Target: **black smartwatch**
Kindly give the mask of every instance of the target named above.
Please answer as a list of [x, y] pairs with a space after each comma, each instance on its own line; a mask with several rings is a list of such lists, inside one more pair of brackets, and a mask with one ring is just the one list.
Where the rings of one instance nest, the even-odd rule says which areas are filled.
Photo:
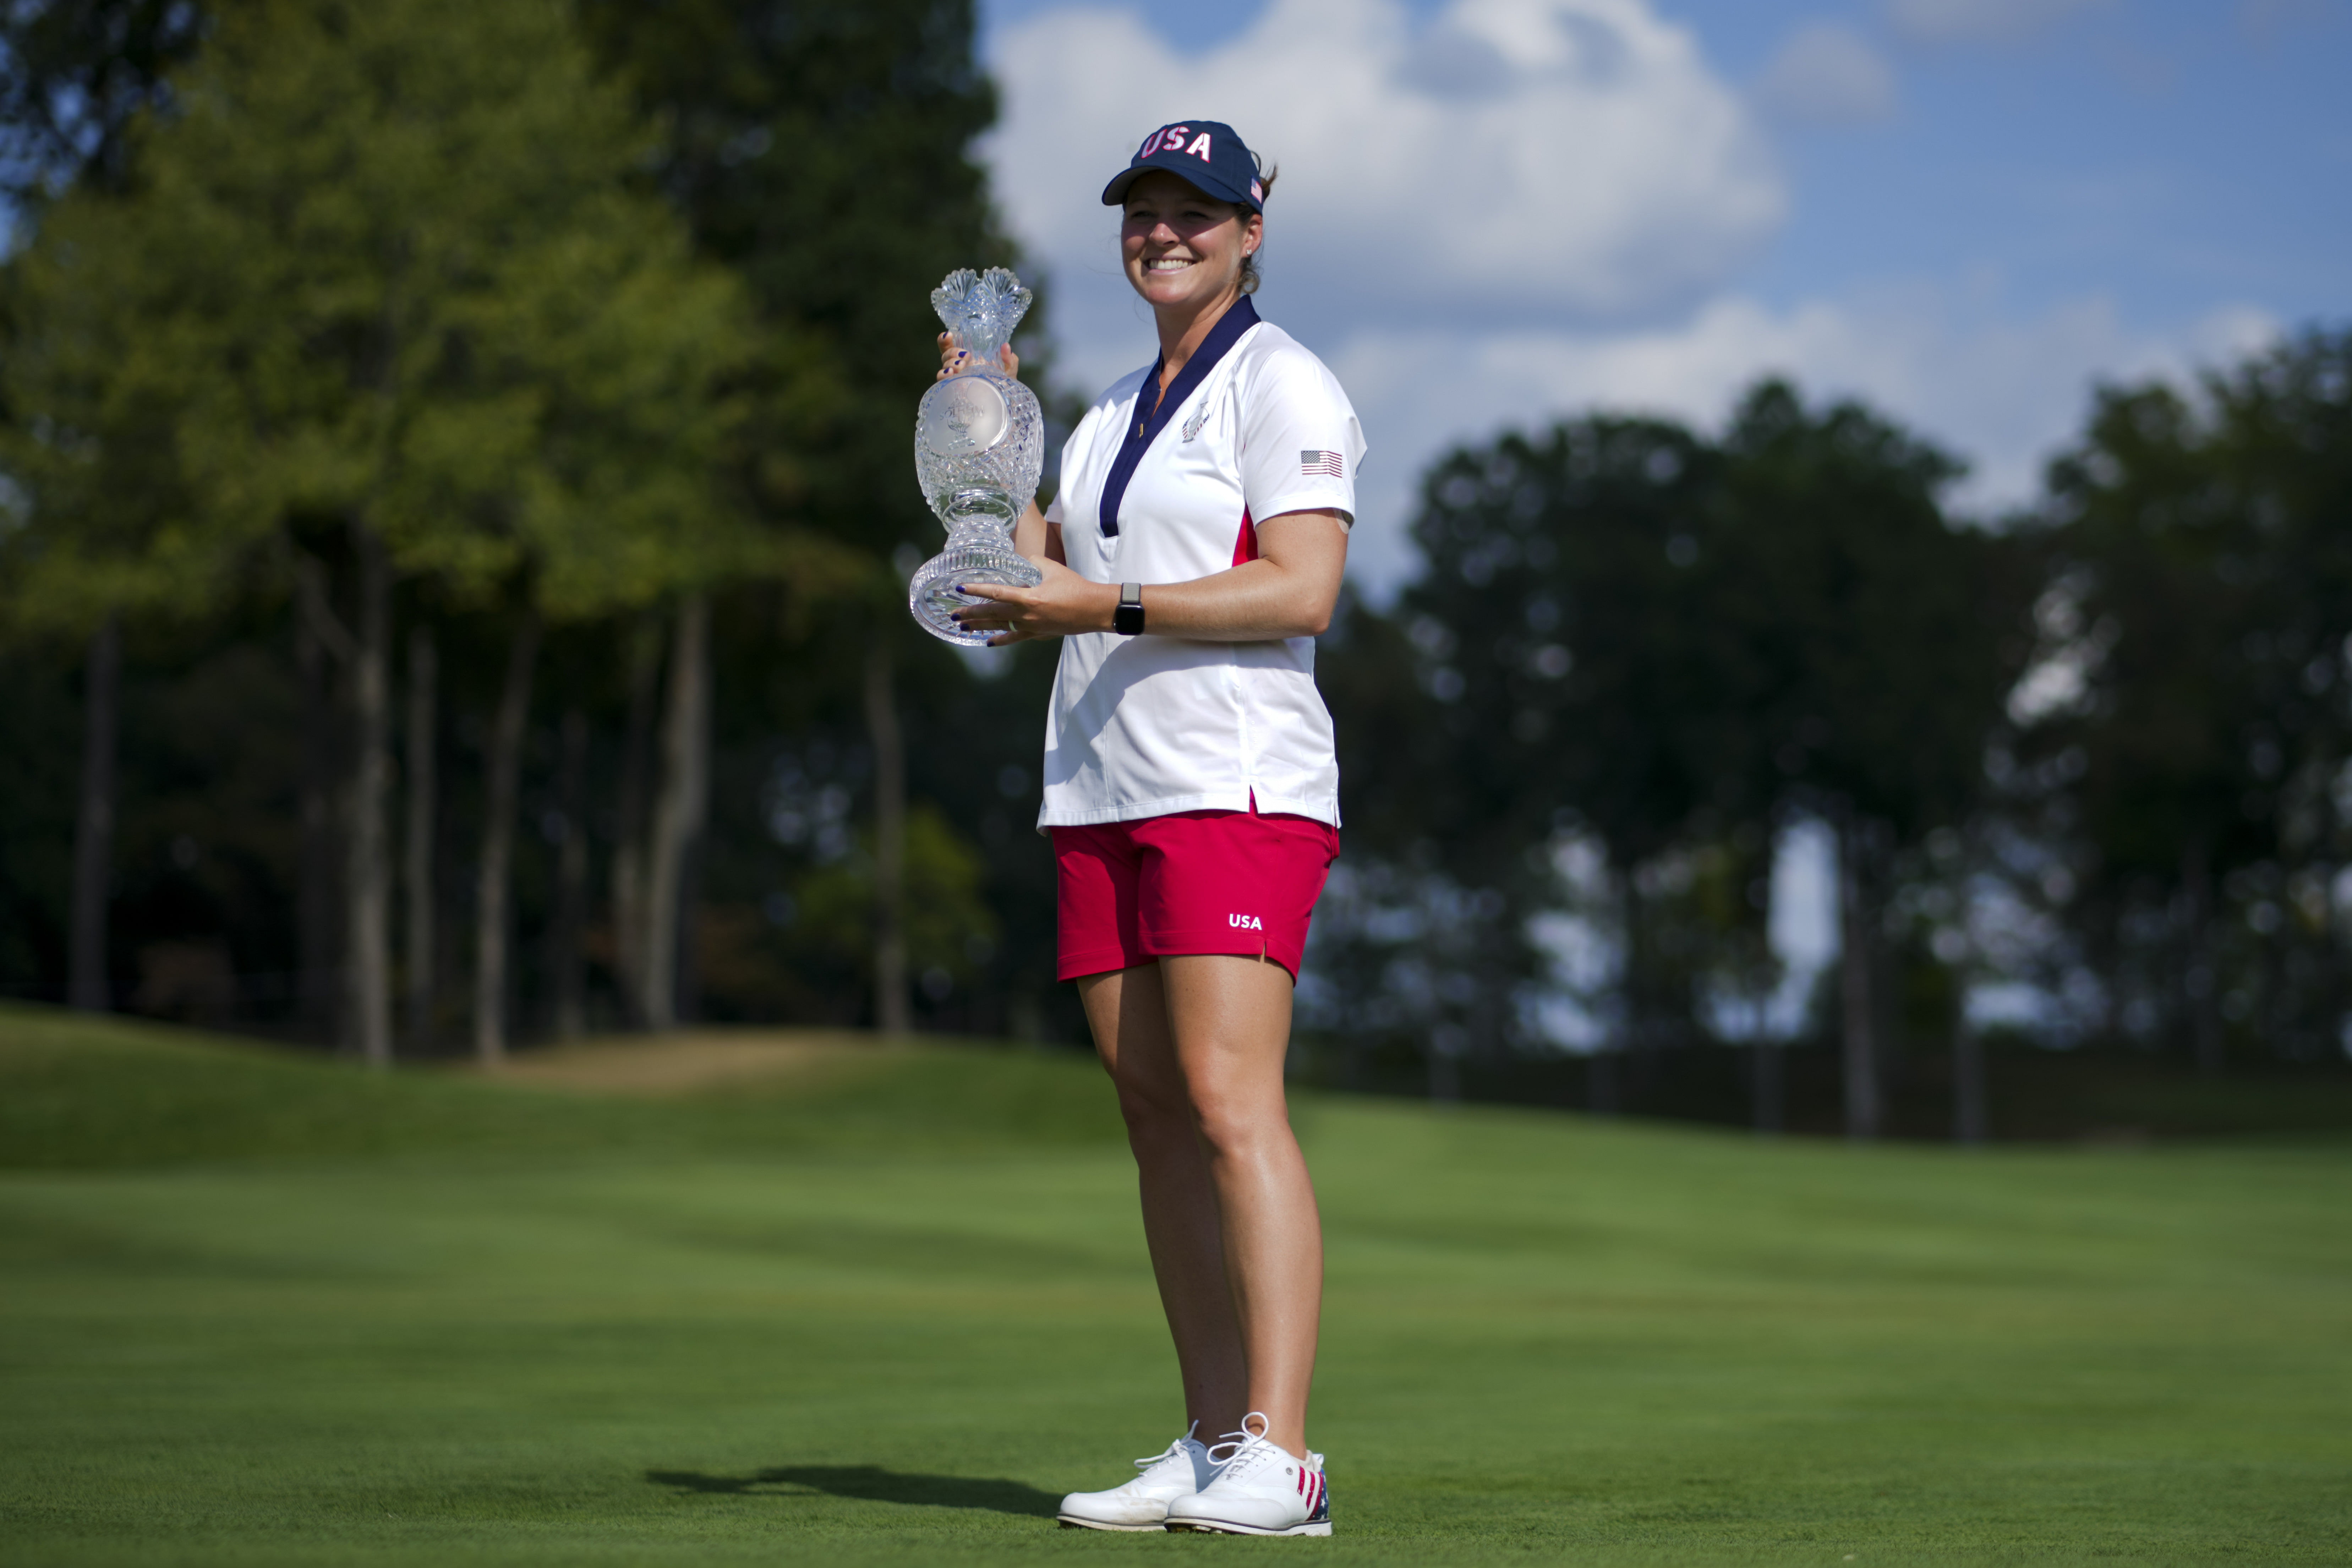
[[1145, 612], [1140, 598], [1140, 584], [1122, 584], [1119, 601], [1114, 614], [1113, 629], [1118, 635], [1132, 637], [1141, 634], [1145, 628]]

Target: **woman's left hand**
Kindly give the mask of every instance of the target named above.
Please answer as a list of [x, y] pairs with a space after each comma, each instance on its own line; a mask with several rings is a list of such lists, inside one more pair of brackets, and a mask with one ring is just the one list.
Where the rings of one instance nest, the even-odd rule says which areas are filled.
[[[955, 348], [950, 332], [941, 331], [937, 338], [942, 365], [935, 379], [944, 380], [966, 368], [968, 353]], [[1018, 378], [1020, 360], [1009, 343], [1001, 348], [998, 364], [1007, 374]]]
[[1118, 585], [1092, 582], [1054, 560], [1038, 563], [1045, 577], [1038, 587], [1024, 589], [983, 583], [959, 584], [962, 592], [990, 602], [955, 611], [955, 619], [970, 629], [997, 633], [988, 646], [1002, 647], [1036, 638], [1111, 630], [1118, 598]]

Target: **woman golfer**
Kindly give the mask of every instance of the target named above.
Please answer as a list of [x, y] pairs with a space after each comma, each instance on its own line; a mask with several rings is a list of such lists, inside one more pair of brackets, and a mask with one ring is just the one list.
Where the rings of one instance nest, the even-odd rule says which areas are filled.
[[1121, 209], [1126, 278], [1154, 310], [1160, 356], [1099, 396], [1065, 446], [1057, 499], [1020, 521], [1017, 543], [1045, 573], [1036, 589], [971, 585], [991, 603], [961, 613], [1001, 645], [1045, 636], [1064, 637], [1046, 732], [1041, 828], [1050, 831], [1058, 867], [1059, 977], [1076, 982], [1102, 1062], [1113, 1079], [1137, 1163], [1147, 1241], [1182, 1377], [1189, 1429], [1121, 1487], [1065, 1498], [1060, 1521], [1087, 1528], [1323, 1536], [1330, 1531], [1321, 1457], [1306, 1449], [1306, 1421], [1318, 1327], [1323, 1252], [1315, 1194], [1287, 1119], [1282, 1073], [1308, 919], [1338, 847], [1339, 797], [1332, 724], [1313, 680], [1314, 637], [1328, 626], [1340, 585], [1363, 441], [1349, 401], [1322, 363], [1252, 308], [1269, 174], [1228, 125], [1195, 120], [1155, 130], [1101, 198]]

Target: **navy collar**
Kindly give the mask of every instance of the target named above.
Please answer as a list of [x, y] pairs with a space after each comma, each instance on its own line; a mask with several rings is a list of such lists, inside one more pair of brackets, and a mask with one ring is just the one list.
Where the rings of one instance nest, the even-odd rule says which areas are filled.
[[1135, 416], [1124, 433], [1122, 443], [1107, 479], [1098, 507], [1100, 531], [1107, 538], [1119, 534], [1119, 510], [1124, 493], [1141, 458], [1197, 387], [1246, 331], [1260, 321], [1250, 298], [1244, 296], [1219, 319], [1154, 408], [1148, 411], [1142, 392], [1155, 390], [1165, 355], [1157, 356], [1138, 394]]

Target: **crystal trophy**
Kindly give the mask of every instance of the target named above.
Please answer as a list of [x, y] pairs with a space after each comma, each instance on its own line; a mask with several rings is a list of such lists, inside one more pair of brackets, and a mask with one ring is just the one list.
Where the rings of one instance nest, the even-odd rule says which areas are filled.
[[975, 582], [1030, 588], [1043, 583], [1042, 571], [1014, 550], [1012, 531], [1034, 496], [1043, 468], [1043, 418], [1036, 396], [1002, 368], [999, 356], [1034, 298], [1008, 268], [991, 268], [984, 274], [961, 268], [948, 276], [930, 297], [954, 347], [966, 352], [965, 368], [931, 386], [919, 403], [915, 439], [915, 468], [927, 501], [950, 531], [945, 550], [916, 570], [909, 585], [909, 612], [932, 635], [962, 646], [982, 646], [994, 634], [963, 629], [951, 616], [955, 609], [986, 601], [960, 592], [958, 585]]

